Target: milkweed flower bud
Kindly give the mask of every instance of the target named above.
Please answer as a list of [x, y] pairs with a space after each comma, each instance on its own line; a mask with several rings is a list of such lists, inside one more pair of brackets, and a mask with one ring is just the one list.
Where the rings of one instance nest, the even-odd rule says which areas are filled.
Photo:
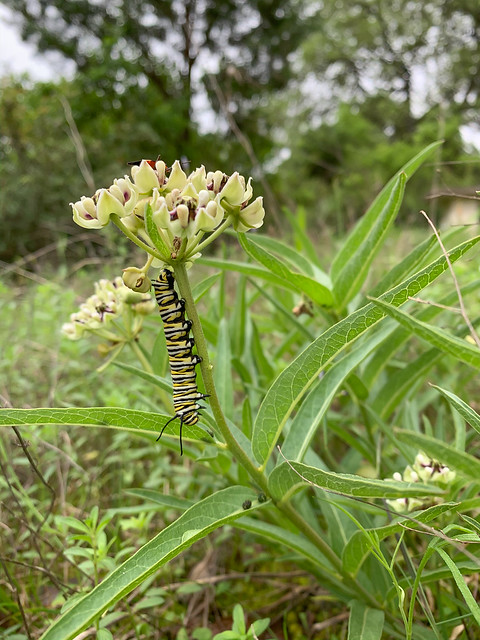
[[151, 287], [151, 283], [150, 279], [146, 276], [145, 272], [135, 267], [129, 267], [123, 270], [122, 281], [127, 287], [135, 292], [144, 293], [148, 292]]

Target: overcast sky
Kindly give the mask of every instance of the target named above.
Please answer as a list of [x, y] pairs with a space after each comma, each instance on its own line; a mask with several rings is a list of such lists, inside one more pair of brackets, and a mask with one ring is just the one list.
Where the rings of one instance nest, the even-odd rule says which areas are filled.
[[35, 80], [48, 80], [68, 73], [74, 67], [62, 59], [60, 55], [52, 53], [42, 57], [36, 51], [34, 46], [23, 42], [18, 34], [16, 27], [12, 23], [11, 12], [5, 7], [0, 4], [0, 76], [12, 74], [17, 75], [26, 72]]

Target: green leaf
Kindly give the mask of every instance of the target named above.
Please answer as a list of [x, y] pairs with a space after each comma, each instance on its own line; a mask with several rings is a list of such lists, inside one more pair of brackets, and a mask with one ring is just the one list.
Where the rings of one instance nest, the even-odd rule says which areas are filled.
[[367, 531], [358, 530], [351, 536], [344, 548], [342, 555], [342, 564], [345, 571], [355, 576], [372, 548], [374, 538], [379, 542], [390, 536], [400, 533], [405, 530], [405, 525], [414, 527], [421, 530], [419, 523], [428, 523], [445, 513], [449, 511], [455, 512], [462, 507], [461, 503], [443, 503], [443, 504], [431, 506], [421, 511], [417, 511], [397, 517], [396, 521], [391, 524], [381, 527], [365, 530]]
[[163, 327], [158, 332], [153, 346], [151, 360], [154, 373], [162, 377], [163, 377], [167, 368], [168, 358], [168, 354], [166, 346], [166, 341]]
[[376, 297], [397, 284], [410, 273], [419, 265], [420, 265], [437, 242], [436, 236], [432, 235], [417, 246], [404, 258], [389, 271], [378, 283], [378, 284], [369, 291], [369, 296]]
[[480, 608], [468, 587], [463, 577], [455, 563], [443, 549], [436, 548], [437, 553], [440, 555], [449, 569], [454, 579], [456, 584], [464, 599], [467, 606], [476, 622], [480, 625]]
[[171, 382], [160, 376], [153, 374], [147, 372], [142, 369], [133, 366], [128, 364], [117, 361], [116, 360], [113, 364], [119, 368], [124, 370], [131, 374], [140, 378], [148, 382], [153, 385], [158, 387], [170, 394], [172, 393], [172, 386]]
[[[63, 408], [13, 409], [0, 409], [0, 426], [25, 425], [42, 425], [46, 424], [61, 425], [91, 426], [114, 428], [141, 433], [158, 434], [165, 424], [171, 417], [156, 413], [120, 408], [94, 407], [92, 408]], [[184, 426], [184, 440], [203, 440], [209, 435], [203, 430], [195, 425], [193, 426]], [[177, 435], [179, 426], [172, 423], [164, 430], [164, 435]]]
[[384, 612], [377, 609], [372, 609], [362, 602], [354, 599], [350, 604], [350, 612], [348, 630], [348, 640], [380, 640], [382, 636], [384, 621]]
[[167, 256], [170, 254], [170, 250], [165, 243], [162, 238], [160, 234], [158, 229], [153, 220], [153, 211], [150, 203], [145, 206], [145, 227], [148, 234], [155, 247], [164, 255]]
[[296, 245], [309, 259], [311, 263], [320, 266], [318, 257], [315, 246], [312, 242], [310, 236], [305, 231], [305, 227], [307, 224], [308, 215], [304, 207], [299, 206], [294, 213], [285, 207], [282, 208], [282, 212], [288, 219], [295, 234]]
[[[403, 166], [391, 179], [378, 195], [367, 211], [354, 228], [333, 261], [331, 272], [332, 281], [336, 284], [352, 258], [366, 240], [370, 234], [378, 225], [377, 219], [383, 210], [387, 202], [391, 197], [392, 192], [398, 180], [399, 176], [403, 173], [408, 181], [417, 170], [442, 142], [438, 141], [428, 146]], [[380, 231], [377, 228], [376, 233]], [[379, 245], [376, 245], [377, 250]]]
[[374, 333], [368, 340], [364, 341], [341, 359], [334, 363], [321, 380], [315, 389], [313, 389], [304, 401], [293, 420], [282, 447], [282, 453], [288, 460], [301, 461], [306, 453], [315, 434], [339, 387], [361, 361], [383, 341], [388, 330], [388, 326]]
[[220, 276], [219, 272], [209, 276], [203, 280], [192, 287], [192, 294], [196, 304], [217, 281]]
[[[399, 210], [403, 199], [406, 181], [406, 175], [402, 172], [392, 184], [388, 192], [388, 197], [371, 208], [360, 221], [345, 243], [339, 255], [341, 255], [346, 246], [350, 253], [349, 258], [345, 263], [338, 275], [333, 281], [333, 290], [337, 306], [344, 308], [360, 290], [367, 276], [372, 262], [383, 243], [387, 233]], [[332, 275], [334, 270], [335, 261], [332, 266]], [[369, 224], [364, 224], [365, 220]]]
[[390, 499], [413, 496], [438, 496], [444, 494], [439, 488], [418, 483], [413, 484], [391, 480], [372, 479], [350, 474], [340, 474], [320, 469], [296, 462], [290, 463], [285, 462], [276, 467], [271, 473], [268, 479], [269, 490], [273, 499], [280, 501], [287, 501], [294, 494], [302, 488], [312, 484], [336, 493], [347, 496], [367, 498], [386, 498]]
[[[392, 328], [397, 327], [392, 332], [388, 339], [377, 351], [365, 367], [362, 373], [362, 378], [368, 388], [371, 388], [375, 380], [383, 369], [390, 361], [392, 356], [411, 335], [410, 331], [392, 323]], [[422, 307], [416, 315], [417, 319], [425, 321], [431, 320], [443, 311], [441, 307], [433, 305], [422, 305]], [[458, 302], [458, 295], [455, 290], [446, 295], [441, 297], [439, 301], [439, 305], [451, 306]], [[480, 286], [480, 280], [476, 279], [460, 289], [464, 299], [469, 293], [477, 292]]]
[[464, 452], [457, 450], [452, 446], [432, 437], [416, 432], [408, 430], [394, 429], [394, 435], [396, 439], [402, 442], [425, 452], [425, 454], [447, 466], [459, 473], [475, 482], [480, 482], [480, 460], [473, 456]]
[[233, 415], [233, 386], [231, 360], [230, 340], [227, 319], [223, 317], [220, 321], [218, 333], [217, 352], [214, 364], [214, 368], [213, 375], [219, 401], [224, 413], [227, 418], [232, 419]]
[[320, 306], [333, 306], [333, 296], [331, 291], [328, 287], [305, 275], [291, 271], [283, 262], [251, 241], [245, 234], [238, 234], [239, 243], [248, 255], [271, 271], [274, 274], [283, 280], [291, 282], [297, 292], [300, 291], [304, 293]]
[[283, 527], [247, 517], [237, 521], [234, 525], [237, 528], [253, 533], [266, 539], [270, 544], [283, 545], [298, 553], [316, 566], [323, 568], [324, 571], [328, 572], [332, 571], [332, 567], [326, 558], [320, 552], [317, 547], [302, 535], [290, 531]]
[[254, 492], [244, 487], [234, 486], [218, 492], [192, 506], [175, 521], [142, 547], [129, 559], [109, 575], [96, 587], [53, 623], [42, 636], [42, 640], [71, 640], [98, 618], [110, 607], [156, 572], [161, 567], [184, 550], [216, 529], [244, 515], [243, 502], [248, 499], [252, 501], [252, 510], [261, 507]]
[[[328, 329], [299, 355], [278, 377], [268, 391], [260, 407], [254, 426], [252, 446], [254, 455], [260, 464], [264, 465], [270, 456], [286, 422], [300, 400], [312, 384], [317, 380], [320, 373], [341, 351], [384, 317], [384, 311], [370, 303]], [[398, 306], [432, 282], [449, 267], [443, 254], [437, 260], [396, 287], [382, 295], [380, 299]], [[480, 235], [473, 239], [461, 244], [450, 252], [450, 260], [452, 264], [480, 241]]]
[[[287, 244], [269, 236], [265, 236], [260, 234], [250, 234], [249, 240], [268, 251], [273, 252], [289, 262], [292, 268], [301, 270], [305, 274], [315, 278], [315, 273], [321, 270], [316, 266], [312, 265], [312, 263], [299, 252]], [[323, 284], [327, 285], [329, 278], [327, 274], [323, 272], [324, 278]]]
[[465, 420], [474, 429], [480, 434], [480, 415], [475, 412], [472, 408], [461, 399], [453, 393], [435, 385], [430, 385], [445, 397], [448, 402]]
[[373, 304], [377, 305], [387, 314], [393, 318], [403, 326], [419, 337], [425, 340], [445, 353], [452, 355], [456, 358], [476, 368], [480, 368], [480, 348], [471, 345], [465, 340], [452, 335], [445, 331], [439, 328], [423, 322], [380, 299], [372, 300]]
[[226, 271], [232, 271], [249, 275], [249, 276], [259, 278], [279, 287], [288, 289], [293, 291], [297, 291], [297, 289], [293, 284], [274, 274], [268, 270], [250, 263], [239, 262], [237, 261], [206, 257], [202, 257], [197, 262], [206, 266], [209, 266]]

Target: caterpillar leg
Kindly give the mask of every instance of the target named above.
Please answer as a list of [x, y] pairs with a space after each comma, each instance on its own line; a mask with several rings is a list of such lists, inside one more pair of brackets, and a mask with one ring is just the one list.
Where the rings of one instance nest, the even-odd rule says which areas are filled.
[[158, 442], [162, 435], [166, 427], [173, 421], [177, 418], [181, 419], [180, 420], [180, 428], [179, 432], [180, 446], [180, 455], [183, 456], [183, 449], [182, 430], [185, 416], [183, 414], [179, 415], [176, 414], [169, 420], [165, 424], [162, 428], [156, 440]]

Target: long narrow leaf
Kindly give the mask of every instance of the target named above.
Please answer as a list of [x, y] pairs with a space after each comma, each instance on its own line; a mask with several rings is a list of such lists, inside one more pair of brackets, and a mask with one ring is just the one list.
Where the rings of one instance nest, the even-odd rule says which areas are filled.
[[[150, 412], [119, 408], [112, 408], [92, 407], [90, 408], [74, 408], [0, 409], [0, 426], [25, 425], [42, 425], [46, 424], [97, 427], [107, 427], [142, 433], [154, 433], [158, 434], [165, 424], [172, 417]], [[184, 427], [184, 439], [203, 440], [207, 435], [205, 431], [195, 425]], [[164, 435], [178, 435], [178, 426], [173, 423], [165, 429]]]
[[336, 256], [331, 269], [331, 276], [334, 284], [338, 282], [341, 274], [344, 270], [350, 260], [371, 232], [375, 225], [380, 211], [384, 208], [385, 204], [390, 198], [394, 186], [400, 174], [404, 173], [408, 181], [416, 171], [435, 150], [442, 143], [439, 141], [429, 145], [403, 166], [391, 179], [378, 195], [367, 211], [354, 228], [339, 252]]
[[302, 404], [291, 425], [282, 447], [282, 453], [288, 460], [301, 461], [306, 453], [315, 434], [338, 389], [356, 366], [384, 340], [388, 330], [388, 325], [386, 331], [381, 329], [337, 362], [328, 370], [315, 389], [310, 393]]
[[452, 446], [430, 436], [408, 430], [395, 429], [394, 434], [395, 438], [404, 443], [423, 451], [430, 457], [439, 461], [459, 473], [477, 483], [480, 483], [480, 460], [474, 456], [458, 450]]
[[[278, 377], [267, 393], [260, 407], [254, 427], [252, 447], [254, 454], [260, 465], [264, 465], [271, 454], [286, 422], [300, 400], [327, 364], [345, 348], [372, 326], [379, 322], [384, 316], [384, 312], [371, 303], [355, 312], [326, 331], [302, 352]], [[445, 257], [441, 256], [437, 260], [390, 291], [384, 294], [380, 299], [398, 306], [432, 282], [448, 268]], [[480, 236], [461, 244], [450, 252], [450, 261], [453, 263], [479, 242]]]
[[454, 579], [456, 584], [464, 599], [467, 606], [478, 625], [480, 625], [480, 608], [466, 583], [456, 564], [444, 550], [440, 548], [436, 548], [437, 553], [440, 555], [449, 569]]
[[480, 415], [477, 413], [467, 404], [460, 398], [451, 392], [435, 385], [431, 385], [443, 395], [451, 406], [480, 434]]
[[254, 243], [244, 234], [238, 234], [238, 238], [241, 245], [248, 255], [271, 271], [275, 275], [292, 283], [297, 291], [303, 292], [315, 302], [320, 305], [329, 307], [333, 305], [333, 296], [329, 287], [303, 274], [297, 273], [290, 270], [281, 260]]
[[466, 341], [458, 337], [454, 336], [439, 328], [423, 322], [401, 310], [400, 310], [383, 300], [378, 299], [371, 302], [380, 307], [384, 312], [393, 318], [403, 326], [419, 337], [428, 342], [445, 353], [449, 354], [476, 368], [480, 368], [480, 348], [471, 345]]
[[354, 599], [350, 604], [351, 609], [350, 613], [348, 631], [348, 640], [380, 640], [382, 636], [385, 615], [383, 611], [376, 609], [369, 608], [365, 603]]
[[251, 501], [252, 505], [248, 512], [262, 506], [256, 499], [256, 494], [251, 490], [244, 487], [233, 486], [212, 495], [191, 507], [174, 522], [141, 548], [130, 558], [108, 576], [95, 588], [56, 620], [43, 635], [41, 640], [71, 640], [98, 618], [110, 607], [134, 589], [166, 563], [212, 531], [244, 515], [243, 503], [247, 500]]
[[[365, 227], [362, 234], [351, 235], [343, 246], [352, 245], [350, 257], [334, 281], [333, 285], [336, 304], [341, 308], [346, 308], [347, 304], [360, 290], [366, 278], [373, 260], [380, 248], [400, 208], [403, 198], [407, 176], [402, 172], [392, 185], [386, 200], [381, 202], [377, 208], [372, 208], [371, 212], [375, 214], [371, 224]], [[367, 219], [366, 215], [362, 220]]]
[[287, 501], [295, 493], [302, 488], [312, 483], [322, 488], [347, 496], [367, 498], [387, 498], [391, 499], [412, 496], [437, 496], [442, 495], [442, 491], [437, 487], [414, 483], [399, 482], [392, 480], [371, 479], [351, 474], [340, 474], [320, 469], [301, 463], [289, 463], [285, 462], [275, 468], [271, 473], [268, 479], [270, 493], [275, 500]]

